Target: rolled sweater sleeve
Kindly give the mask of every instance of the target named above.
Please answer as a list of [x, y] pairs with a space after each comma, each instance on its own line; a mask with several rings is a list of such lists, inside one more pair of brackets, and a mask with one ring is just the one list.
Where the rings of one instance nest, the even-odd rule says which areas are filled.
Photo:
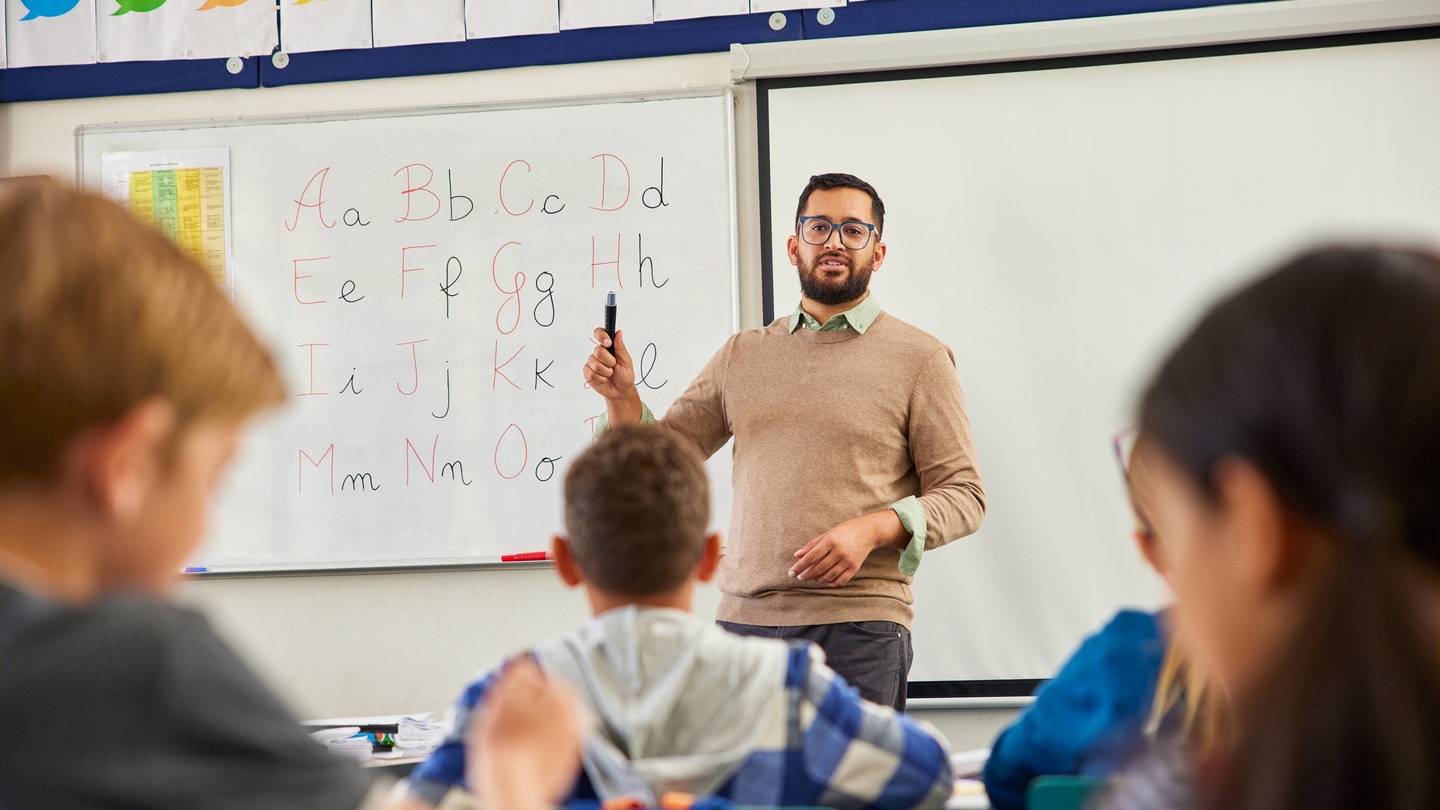
[[924, 519], [920, 532], [910, 527], [917, 564], [919, 548], [932, 549], [974, 532], [979, 528], [985, 513], [985, 497], [962, 391], [956, 372], [953, 356], [948, 348], [941, 347], [932, 354], [913, 384], [909, 412], [909, 437], [911, 458], [920, 480], [919, 504], [923, 507]]
[[[698, 446], [707, 458], [724, 446], [731, 436], [731, 429], [726, 416], [723, 397], [723, 377], [733, 341], [733, 337], [710, 360], [682, 395], [670, 406], [662, 423], [687, 437]], [[597, 438], [610, 427], [608, 414], [602, 414], [594, 421], [593, 438]], [[658, 421], [648, 405], [642, 401], [641, 425]]]

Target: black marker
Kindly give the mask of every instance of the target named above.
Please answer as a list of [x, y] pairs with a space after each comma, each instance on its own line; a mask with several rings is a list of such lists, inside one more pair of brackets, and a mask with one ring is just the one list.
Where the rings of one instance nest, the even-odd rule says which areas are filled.
[[617, 306], [616, 293], [612, 290], [607, 293], [604, 311], [604, 318], [605, 330], [611, 341], [610, 351], [618, 364], [618, 351], [615, 340], [616, 332]]

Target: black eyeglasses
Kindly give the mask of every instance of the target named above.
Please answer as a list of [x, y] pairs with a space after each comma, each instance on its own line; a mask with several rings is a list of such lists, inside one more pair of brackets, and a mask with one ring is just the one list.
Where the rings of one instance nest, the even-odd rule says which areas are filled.
[[853, 221], [836, 224], [825, 217], [817, 216], [803, 216], [798, 218], [798, 232], [803, 241], [814, 246], [822, 246], [828, 242], [833, 232], [838, 230], [842, 246], [851, 250], [861, 250], [867, 246], [876, 228], [872, 223]]
[[1131, 426], [1113, 435], [1111, 442], [1113, 450], [1131, 507], [1140, 525], [1141, 530], [1147, 538], [1153, 541], [1157, 536], [1152, 524], [1139, 505], [1135, 498], [1132, 479], [1129, 472], [1133, 448], [1139, 432], [1138, 426]]

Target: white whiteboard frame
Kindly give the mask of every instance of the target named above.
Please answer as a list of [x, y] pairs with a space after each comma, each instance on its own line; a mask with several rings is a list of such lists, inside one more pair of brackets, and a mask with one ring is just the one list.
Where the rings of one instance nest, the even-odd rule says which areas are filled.
[[[75, 127], [76, 151], [76, 186], [95, 193], [100, 193], [102, 153], [98, 136], [121, 133], [179, 131], [198, 129], [317, 123], [363, 119], [396, 118], [703, 98], [723, 98], [724, 104], [728, 231], [730, 243], [729, 285], [732, 291], [730, 325], [732, 333], [740, 328], [739, 254], [735, 92], [731, 86], [650, 93], [630, 93], [478, 104], [438, 105], [408, 108], [383, 108], [310, 114], [297, 114], [82, 125]], [[393, 560], [372, 564], [362, 562], [252, 563], [184, 569], [183, 574], [204, 578], [242, 576], [338, 575], [468, 569], [493, 569], [516, 570], [550, 566], [551, 562], [502, 562], [498, 555], [482, 555], [471, 557], [439, 557]]]
[[[1020, 59], [972, 60], [953, 54], [943, 65], [873, 73], [839, 69], [819, 76], [795, 67], [794, 72], [777, 74], [773, 81], [760, 81], [756, 102], [761, 112], [759, 138], [762, 166], [780, 165], [773, 154], [770, 106], [770, 92], [823, 87], [833, 84], [880, 84], [970, 74], [965, 71], [980, 61], [1014, 62]], [[1162, 47], [1135, 49], [1114, 47], [1072, 52], [1040, 48], [1024, 61], [1044, 67], [1064, 68], [1095, 64], [1104, 65], [1147, 61], [1146, 54], [1155, 51], [1157, 59], [1210, 56], [1206, 46], [1214, 46], [1214, 51], [1246, 53], [1293, 50], [1298, 47], [1309, 48], [1312, 44], [1296, 41], [1300, 34], [1267, 37], [1244, 37], [1229, 41], [1204, 40], [1184, 49]], [[792, 272], [775, 251], [776, 206], [783, 212], [790, 197], [775, 194], [773, 170], [760, 177], [761, 225], [764, 261], [763, 295], [771, 301], [763, 314], [768, 320], [786, 312], [776, 281], [782, 270]], [[937, 708], [1008, 706], [1017, 697], [967, 697], [973, 694], [987, 693], [994, 688], [1015, 688], [1035, 682], [1032, 678], [1009, 677], [989, 679], [912, 680], [912, 684], [922, 683], [939, 688], [954, 684], [947, 696], [912, 700], [918, 707]], [[1434, 8], [1421, 23], [1401, 26], [1372, 26], [1354, 30], [1327, 31], [1323, 37], [1306, 34], [1303, 39], [1340, 45], [1348, 36], [1358, 40], [1440, 40], [1433, 24], [1440, 23], [1440, 5], [1429, 3], [1426, 10]], [[996, 68], [997, 73], [1024, 71], [1027, 66], [1017, 65]], [[1319, 4], [1297, 0], [1283, 4], [1312, 8]], [[1383, 7], [1398, 4], [1379, 0], [1371, 5]], [[1352, 3], [1323, 3], [1328, 6], [1357, 5]], [[957, 69], [957, 74], [947, 74], [946, 69]], [[1035, 43], [1045, 38], [1037, 33]], [[1035, 27], [1050, 24], [1029, 24]]]

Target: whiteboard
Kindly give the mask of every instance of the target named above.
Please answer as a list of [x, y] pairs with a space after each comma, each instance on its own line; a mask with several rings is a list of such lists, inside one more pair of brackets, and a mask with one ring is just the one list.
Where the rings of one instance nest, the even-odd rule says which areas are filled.
[[[90, 127], [78, 131], [81, 178], [95, 189], [104, 154], [228, 147], [234, 259], [229, 281], [236, 302], [273, 349], [289, 387], [288, 404], [255, 426], [221, 489], [209, 534], [194, 564], [215, 571], [431, 565], [496, 561], [499, 554], [544, 550], [562, 528], [561, 487], [569, 461], [587, 445], [604, 401], [584, 387], [580, 372], [608, 290], [618, 292], [620, 328], [634, 336], [642, 395], [661, 413], [737, 325], [732, 97], [711, 94], [541, 107], [422, 110], [117, 129]], [[728, 455], [711, 461], [716, 527], [728, 521]]]
[[[1424, 40], [1105, 64], [988, 66], [964, 75], [761, 88], [768, 106], [770, 239], [774, 310], [784, 315], [799, 297], [798, 282], [783, 252], [799, 191], [811, 173], [848, 170], [874, 184], [886, 203], [887, 260], [871, 284], [883, 308], [941, 338], [954, 349], [987, 493], [988, 515], [978, 534], [926, 555], [915, 580], [914, 681], [1000, 681], [1049, 678], [1068, 654], [1120, 606], [1158, 607], [1167, 599], [1162, 585], [1146, 569], [1130, 539], [1132, 521], [1109, 439], [1134, 421], [1135, 402], [1148, 374], [1215, 296], [1316, 238], [1395, 237], [1440, 245], [1440, 40]], [[840, 138], [818, 124], [838, 117], [849, 122]]]

